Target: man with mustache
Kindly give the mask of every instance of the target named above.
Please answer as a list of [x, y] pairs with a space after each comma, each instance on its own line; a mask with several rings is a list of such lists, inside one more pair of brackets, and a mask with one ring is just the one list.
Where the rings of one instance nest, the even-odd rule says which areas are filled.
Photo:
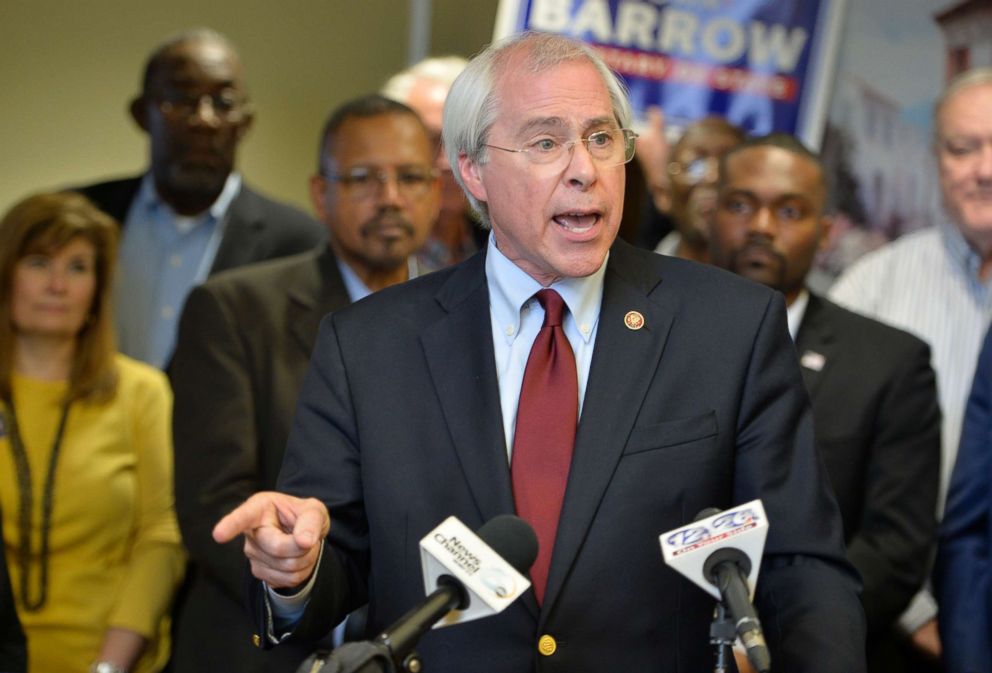
[[225, 36], [201, 27], [170, 37], [154, 50], [146, 64], [140, 94], [130, 103], [129, 114], [149, 139], [150, 166], [143, 175], [90, 185], [78, 189], [123, 225], [115, 306], [119, 350], [161, 368], [166, 366], [173, 350], [178, 317], [189, 289], [216, 272], [257, 261], [304, 252], [324, 238], [321, 227], [299, 210], [269, 199], [246, 185], [235, 168], [236, 151], [255, 119], [238, 54]]
[[174, 657], [176, 671], [295, 671], [309, 650], [292, 646], [264, 652], [252, 646], [249, 635], [252, 626], [242, 607], [243, 558], [239, 544], [216, 545], [210, 537], [215, 521], [256, 490], [273, 488], [287, 441], [292, 414], [322, 317], [375, 291], [404, 281], [417, 273], [412, 255], [422, 246], [438, 213], [441, 189], [434, 163], [434, 147], [421, 120], [409, 107], [374, 94], [347, 102], [331, 114], [321, 135], [317, 172], [311, 179], [311, 195], [316, 212], [327, 227], [331, 242], [305, 254], [250, 266], [216, 276], [192, 291], [180, 322], [178, 341], [171, 372], [175, 396], [174, 431], [176, 473], [176, 507], [183, 536], [193, 563], [190, 591], [179, 612]]
[[706, 117], [687, 126], [672, 150], [671, 160], [665, 166], [669, 188], [667, 197], [668, 203], [656, 193], [655, 206], [660, 212], [669, 211], [676, 228], [663, 238], [655, 248], [656, 252], [701, 262], [709, 262], [708, 235], [708, 222], [715, 200], [718, 161], [726, 152], [744, 140], [745, 134], [740, 128], [719, 117]]
[[780, 291], [786, 299], [790, 332], [796, 344], [804, 381], [812, 403], [816, 443], [840, 506], [849, 559], [864, 579], [862, 598], [868, 622], [868, 671], [884, 671], [895, 621], [925, 581], [936, 528], [934, 513], [939, 482], [940, 418], [928, 347], [914, 336], [839, 307], [807, 290], [804, 282], [831, 223], [824, 211], [827, 193], [821, 161], [791, 135], [775, 134], [746, 141], [726, 154], [721, 165], [717, 202], [710, 230], [711, 261], [717, 265]]

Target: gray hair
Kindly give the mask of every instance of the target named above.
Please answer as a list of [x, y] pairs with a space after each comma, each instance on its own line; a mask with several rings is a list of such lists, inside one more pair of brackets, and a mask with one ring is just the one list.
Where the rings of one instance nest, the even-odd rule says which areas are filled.
[[426, 80], [444, 85], [449, 88], [468, 63], [466, 59], [460, 56], [451, 55], [439, 57], [432, 57], [424, 59], [389, 78], [380, 91], [383, 96], [404, 103], [408, 102], [410, 92], [418, 80]]
[[938, 140], [940, 136], [940, 115], [946, 103], [960, 91], [973, 86], [985, 84], [992, 84], [992, 66], [981, 66], [964, 71], [950, 80], [935, 103], [933, 112], [934, 128], [934, 141]]
[[471, 61], [454, 83], [446, 99], [443, 115], [443, 144], [456, 181], [464, 192], [484, 227], [491, 227], [486, 204], [473, 197], [466, 188], [458, 162], [459, 156], [463, 154], [474, 162], [481, 164], [487, 161], [486, 145], [491, 128], [496, 121], [499, 103], [496, 86], [510, 58], [517, 53], [523, 53], [527, 59], [521, 66], [533, 73], [541, 73], [560, 64], [573, 61], [586, 61], [592, 64], [600, 74], [609, 93], [613, 112], [619, 125], [625, 128], [630, 125], [631, 112], [625, 86], [592, 48], [585, 44], [559, 35], [534, 32], [524, 32], [491, 44]]

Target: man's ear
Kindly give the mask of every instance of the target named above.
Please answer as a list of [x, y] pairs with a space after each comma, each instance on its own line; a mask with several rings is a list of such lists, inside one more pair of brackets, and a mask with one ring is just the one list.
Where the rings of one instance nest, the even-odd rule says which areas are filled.
[[475, 199], [481, 202], [487, 202], [487, 192], [482, 180], [481, 172], [483, 166], [471, 159], [464, 153], [460, 153], [458, 159], [459, 170], [466, 188]]
[[147, 100], [143, 95], [139, 95], [131, 101], [129, 108], [130, 116], [143, 131], [148, 132], [147, 107]]

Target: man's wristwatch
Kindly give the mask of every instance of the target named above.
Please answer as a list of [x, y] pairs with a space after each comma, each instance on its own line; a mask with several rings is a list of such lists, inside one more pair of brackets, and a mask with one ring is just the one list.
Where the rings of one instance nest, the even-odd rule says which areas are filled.
[[128, 673], [125, 669], [106, 661], [100, 661], [90, 664], [89, 673]]

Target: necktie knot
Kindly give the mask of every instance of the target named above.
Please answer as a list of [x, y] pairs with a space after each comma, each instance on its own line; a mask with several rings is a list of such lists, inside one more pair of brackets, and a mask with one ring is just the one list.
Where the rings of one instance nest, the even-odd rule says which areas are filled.
[[558, 326], [562, 326], [565, 303], [563, 299], [555, 290], [547, 289], [542, 289], [535, 294], [535, 296], [545, 312], [544, 322], [542, 328]]

